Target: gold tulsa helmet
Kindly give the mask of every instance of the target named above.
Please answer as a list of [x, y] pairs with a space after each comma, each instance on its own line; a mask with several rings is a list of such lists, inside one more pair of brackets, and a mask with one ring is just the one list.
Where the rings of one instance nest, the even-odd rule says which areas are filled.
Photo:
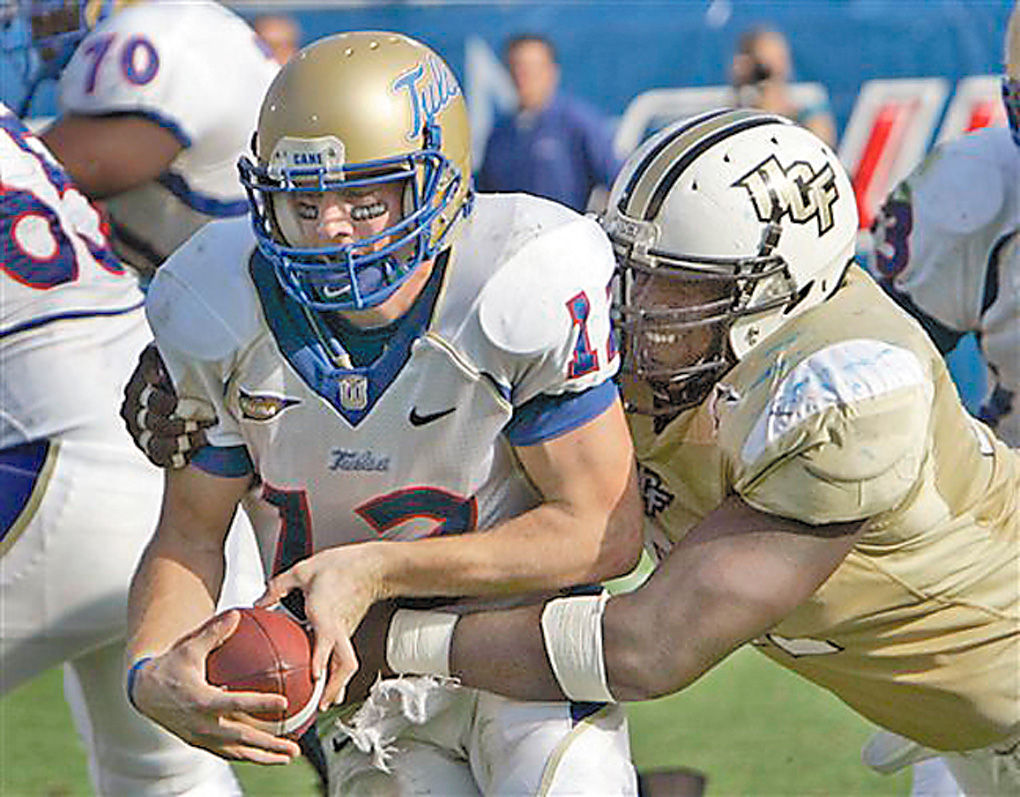
[[[449, 66], [428, 47], [403, 35], [386, 32], [348, 32], [324, 38], [304, 48], [280, 71], [263, 100], [253, 147], [257, 162], [243, 155], [238, 166], [252, 206], [254, 228], [262, 254], [270, 261], [284, 290], [298, 303], [315, 310], [348, 310], [376, 306], [390, 296], [421, 262], [431, 259], [450, 244], [458, 222], [470, 212], [472, 194], [469, 127], [462, 92]], [[374, 185], [395, 180], [404, 181], [404, 218], [375, 236], [346, 244], [311, 248], [294, 245], [295, 222], [277, 195], [289, 192], [324, 192]], [[389, 243], [373, 252], [382, 239]]]

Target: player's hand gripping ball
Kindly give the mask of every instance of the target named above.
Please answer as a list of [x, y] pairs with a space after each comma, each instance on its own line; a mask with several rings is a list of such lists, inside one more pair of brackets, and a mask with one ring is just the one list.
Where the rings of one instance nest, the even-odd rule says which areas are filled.
[[312, 636], [301, 624], [284, 611], [240, 607], [241, 619], [233, 634], [207, 657], [207, 679], [210, 684], [234, 691], [278, 693], [289, 699], [286, 710], [277, 714], [254, 714], [261, 728], [275, 735], [296, 739], [314, 722], [326, 678], [313, 681], [311, 670]]

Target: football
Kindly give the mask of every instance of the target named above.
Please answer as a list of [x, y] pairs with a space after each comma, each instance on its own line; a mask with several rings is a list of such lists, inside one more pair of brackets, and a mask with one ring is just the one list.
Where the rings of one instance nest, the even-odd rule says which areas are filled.
[[284, 695], [288, 701], [286, 710], [275, 714], [254, 714], [264, 729], [276, 735], [296, 739], [314, 722], [325, 679], [313, 682], [311, 670], [312, 634], [285, 611], [251, 607], [234, 609], [240, 612], [240, 622], [231, 636], [208, 655], [206, 667], [208, 683], [231, 691], [268, 692]]

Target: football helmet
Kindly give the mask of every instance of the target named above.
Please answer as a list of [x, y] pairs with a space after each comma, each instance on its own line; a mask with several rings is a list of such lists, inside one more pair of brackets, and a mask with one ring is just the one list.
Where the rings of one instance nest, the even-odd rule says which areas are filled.
[[48, 80], [57, 80], [80, 43], [92, 28], [121, 8], [138, 0], [20, 0], [16, 15], [22, 18], [27, 37], [27, 43], [14, 45], [11, 49], [21, 50], [24, 54], [24, 67], [23, 80], [26, 86], [25, 94], [18, 107], [18, 115], [23, 116], [27, 113], [33, 97], [41, 84]]
[[[834, 152], [813, 134], [783, 117], [752, 110], [718, 109], [661, 129], [631, 156], [614, 182], [602, 223], [613, 244], [618, 262], [614, 321], [623, 345], [622, 372], [651, 387], [655, 400], [632, 406], [636, 411], [667, 416], [701, 401], [724, 372], [790, 319], [825, 300], [834, 291], [853, 256], [859, 220], [850, 180]], [[688, 354], [691, 339], [704, 341]]]
[[[320, 312], [374, 307], [387, 299], [423, 261], [430, 259], [451, 243], [459, 221], [469, 214], [472, 200], [469, 126], [462, 92], [449, 66], [428, 47], [403, 35], [386, 32], [348, 32], [324, 38], [301, 50], [280, 72], [267, 92], [259, 117], [252, 158], [243, 155], [238, 167], [250, 201], [259, 249], [272, 265], [284, 290], [299, 304]], [[291, 202], [282, 201], [285, 194], [336, 191], [376, 185], [395, 180], [403, 182], [403, 218], [376, 235], [345, 244], [316, 247], [300, 246]]]

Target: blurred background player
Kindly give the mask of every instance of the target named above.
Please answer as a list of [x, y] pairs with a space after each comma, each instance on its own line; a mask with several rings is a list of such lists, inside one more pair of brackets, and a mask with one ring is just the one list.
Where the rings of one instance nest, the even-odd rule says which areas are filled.
[[[61, 116], [40, 135], [86, 196], [103, 201], [117, 256], [146, 281], [165, 256], [209, 219], [247, 214], [247, 203], [236, 173], [236, 158], [247, 144], [262, 96], [278, 67], [257, 44], [254, 32], [236, 15], [216, 3], [129, 2], [56, 0], [20, 6], [26, 30], [31, 30], [35, 71], [22, 107], [30, 110], [32, 94], [47, 79], [57, 79]], [[251, 602], [262, 590], [263, 576], [249, 525], [240, 519], [229, 548], [230, 574], [223, 601], [231, 604]], [[65, 692], [77, 723], [86, 731], [87, 718], [98, 710], [88, 682], [80, 682], [78, 667], [65, 667]], [[123, 551], [131, 568], [137, 561], [138, 549]], [[128, 580], [121, 580], [119, 596], [123, 610]], [[123, 634], [123, 619], [110, 632], [111, 638]], [[106, 750], [108, 741], [100, 737], [95, 749]], [[83, 568], [80, 578], [93, 577]], [[96, 726], [101, 736], [110, 730]]]
[[137, 452], [117, 415], [120, 393], [140, 350], [151, 338], [142, 309], [143, 297], [134, 274], [117, 260], [104, 239], [100, 217], [52, 156], [6, 106], [0, 105], [0, 236], [3, 267], [0, 271], [0, 546], [0, 690], [3, 694], [62, 661], [74, 696], [71, 708], [88, 755], [93, 789], [103, 795], [227, 795], [240, 793], [228, 764], [187, 745], [139, 715], [127, 703], [122, 680], [128, 582], [156, 525], [163, 488], [163, 475]]
[[[247, 198], [237, 176], [236, 160], [249, 143], [261, 101], [279, 66], [263, 52], [253, 31], [239, 16], [212, 0], [195, 0], [186, 4], [165, 0], [146, 0], [134, 3], [103, 2], [100, 18], [95, 18], [97, 3], [58, 0], [33, 7], [32, 28], [44, 75], [59, 75], [60, 116], [39, 135], [83, 191], [92, 200], [102, 200], [115, 253], [147, 282], [166, 256], [212, 218], [247, 217]], [[259, 595], [263, 580], [249, 526], [239, 516], [238, 533], [231, 535], [231, 564], [236, 561], [237, 597]]]
[[953, 349], [964, 334], [975, 332], [987, 370], [989, 389], [979, 415], [1008, 444], [1020, 447], [1020, 11], [1014, 8], [1007, 28], [1003, 93], [1010, 127], [985, 128], [939, 145], [890, 195], [872, 226], [874, 242], [873, 267], [882, 285], [898, 303], [922, 323], [944, 355]]
[[104, 200], [116, 253], [146, 279], [173, 250], [210, 219], [245, 216], [248, 209], [235, 162], [250, 140], [261, 99], [279, 67], [257, 43], [256, 34], [241, 18], [212, 0], [195, 0], [184, 4], [167, 0], [150, 0], [127, 5], [95, 26], [71, 53], [67, 52], [66, 29], [68, 21], [87, 23], [92, 6], [69, 0], [47, 4], [51, 11], [33, 18], [37, 47], [44, 56], [66, 62], [58, 82], [59, 118], [40, 135], [89, 198]]
[[588, 206], [593, 190], [600, 186], [605, 191], [621, 166], [612, 146], [612, 132], [607, 120], [593, 108], [559, 88], [561, 75], [553, 43], [541, 35], [523, 34], [511, 38], [505, 46], [505, 60], [518, 96], [518, 107], [515, 113], [497, 121], [488, 140], [478, 178], [478, 190], [488, 192], [524, 192], [556, 200], [578, 211], [584, 211]]
[[300, 49], [302, 36], [299, 22], [290, 14], [270, 14], [257, 14], [252, 21], [252, 27], [269, 50], [278, 64], [283, 65]]
[[[168, 472], [165, 510], [132, 587], [129, 686], [139, 709], [183, 737], [227, 757], [277, 764], [291, 760], [295, 745], [249, 726], [241, 714], [273, 705], [274, 697], [227, 694], [205, 683], [204, 657], [232, 629], [234, 614], [206, 626], [219, 588], [223, 535], [238, 502], [256, 482], [271, 512], [255, 518], [265, 564], [275, 574], [261, 603], [275, 603], [297, 588], [316, 635], [315, 666], [335, 672], [354, 664], [349, 638], [372, 603], [384, 597], [487, 596], [553, 591], [618, 575], [634, 565], [640, 552], [640, 513], [630, 443], [613, 375], [618, 363], [610, 334], [608, 287], [613, 269], [611, 248], [595, 222], [560, 205], [527, 195], [472, 195], [468, 117], [459, 85], [446, 63], [424, 45], [396, 33], [360, 32], [321, 38], [285, 65], [264, 99], [252, 156], [240, 162], [255, 218], [209, 224], [170, 258], [151, 283], [146, 310], [177, 392], [212, 406], [218, 421], [188, 467]], [[527, 706], [427, 679], [382, 681], [359, 713], [322, 717], [332, 793], [543, 794], [635, 794], [625, 715], [619, 707], [558, 702]], [[335, 678], [324, 688], [323, 703], [331, 706], [341, 685]]]
[[736, 95], [737, 105], [779, 114], [795, 121], [813, 132], [831, 147], [836, 143], [835, 121], [827, 104], [804, 106], [798, 104], [790, 93], [790, 84], [793, 74], [792, 56], [786, 36], [777, 29], [757, 25], [741, 34], [731, 65], [730, 76]]
[[[1020, 789], [1020, 579], [1020, 456], [964, 410], [941, 356], [921, 327], [904, 315], [853, 261], [858, 216], [849, 180], [834, 153], [812, 134], [776, 115], [720, 110], [666, 128], [633, 153], [614, 185], [604, 223], [622, 269], [616, 320], [622, 333], [624, 386], [645, 502], [646, 530], [661, 563], [645, 584], [629, 594], [557, 598], [541, 606], [451, 619], [436, 611], [398, 611], [390, 627], [386, 658], [398, 672], [434, 672], [434, 662], [468, 685], [529, 699], [645, 700], [685, 688], [744, 642], [831, 692], [870, 720], [943, 756], [965, 795], [1015, 795]], [[424, 629], [445, 628], [443, 635], [421, 636]]]

